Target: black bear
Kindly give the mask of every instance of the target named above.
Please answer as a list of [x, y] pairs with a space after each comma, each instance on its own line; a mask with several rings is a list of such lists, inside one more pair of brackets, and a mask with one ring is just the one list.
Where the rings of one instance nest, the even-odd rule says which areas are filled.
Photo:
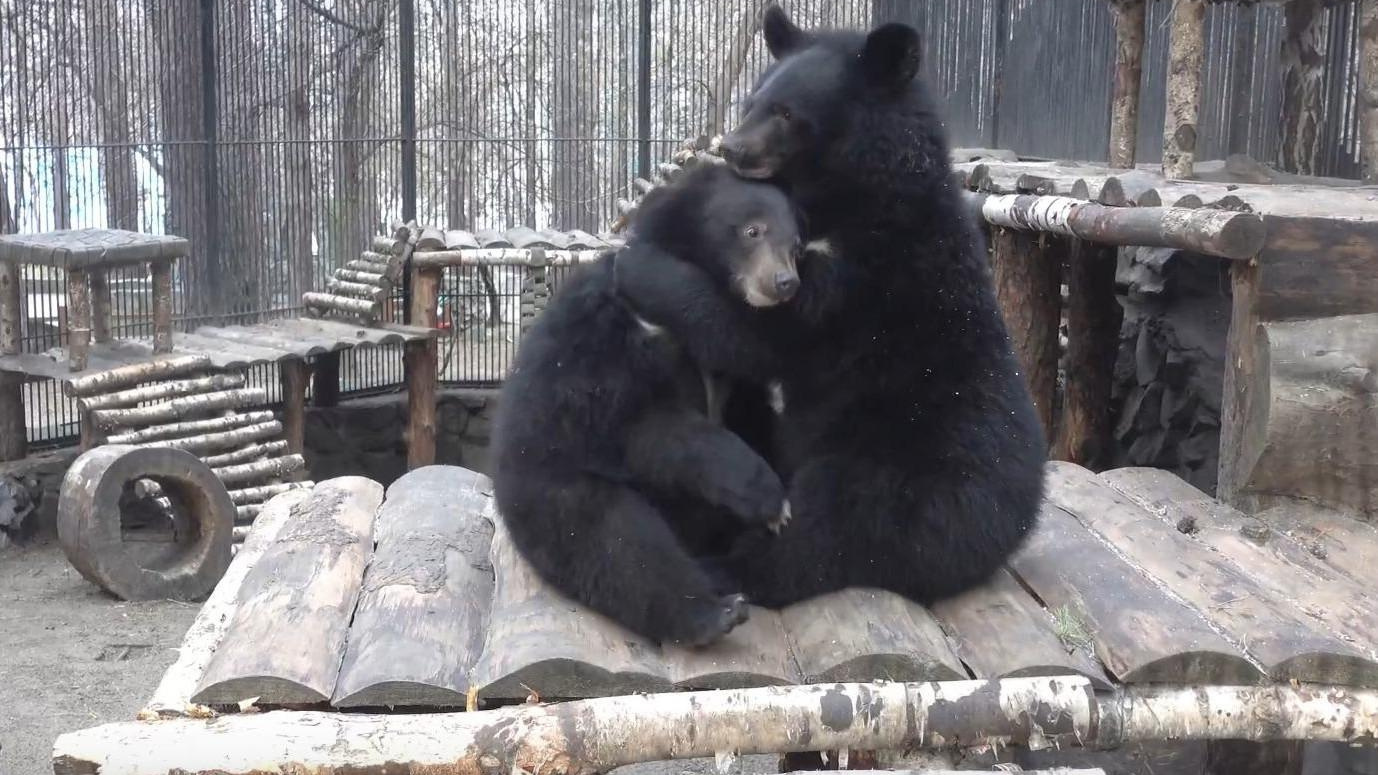
[[[712, 374], [750, 383], [771, 381], [778, 369], [752, 315], [790, 298], [798, 286], [796, 212], [776, 187], [739, 178], [722, 164], [692, 170], [673, 185], [653, 191], [643, 201], [633, 221], [627, 246], [572, 274], [525, 336], [500, 397], [493, 442], [495, 499], [516, 548], [542, 578], [569, 597], [651, 639], [701, 646], [718, 638], [746, 619], [744, 600], [724, 588], [695, 557], [707, 553], [723, 513], [732, 516], [734, 536], [747, 525], [776, 529], [789, 517], [782, 483], [766, 461], [708, 415]], [[656, 321], [669, 312], [692, 320], [681, 337], [671, 337]]]
[[[752, 602], [774, 607], [850, 586], [886, 587], [923, 604], [954, 595], [985, 581], [1018, 548], [1036, 520], [1042, 494], [1047, 444], [995, 299], [981, 235], [967, 217], [951, 177], [944, 126], [917, 74], [921, 44], [914, 28], [888, 23], [870, 32], [801, 30], [774, 4], [764, 17], [763, 32], [774, 61], [744, 103], [741, 123], [721, 141], [722, 154], [741, 176], [778, 183], [801, 209], [814, 249], [800, 261], [801, 287], [791, 303], [763, 314], [781, 361], [785, 408], [778, 424], [776, 468], [786, 480], [793, 523], [778, 535], [749, 529], [737, 541], [723, 567]], [[670, 319], [672, 334], [687, 323]]]

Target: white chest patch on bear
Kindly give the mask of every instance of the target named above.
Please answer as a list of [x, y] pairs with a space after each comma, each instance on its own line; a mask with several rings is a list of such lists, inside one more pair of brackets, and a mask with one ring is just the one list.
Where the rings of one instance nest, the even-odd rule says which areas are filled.
[[633, 313], [633, 316], [644, 332], [651, 336], [658, 336], [665, 333], [665, 329]]
[[830, 240], [823, 238], [810, 241], [804, 245], [804, 250], [805, 254], [810, 255], [819, 255], [827, 257], [832, 257], [836, 255], [834, 247]]

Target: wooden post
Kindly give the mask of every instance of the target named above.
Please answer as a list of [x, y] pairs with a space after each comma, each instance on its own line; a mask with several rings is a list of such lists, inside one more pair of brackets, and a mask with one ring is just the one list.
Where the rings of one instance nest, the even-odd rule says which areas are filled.
[[173, 296], [172, 291], [172, 261], [168, 260], [151, 262], [150, 269], [153, 289], [154, 341], [154, 353], [164, 353], [171, 352], [173, 348], [172, 331]]
[[280, 382], [284, 401], [283, 418], [282, 422], [289, 453], [301, 455], [304, 451], [305, 403], [308, 384], [308, 376], [305, 361], [296, 357], [280, 362]]
[[404, 360], [408, 394], [408, 423], [406, 433], [409, 470], [435, 463], [436, 450], [436, 389], [438, 381], [438, 353], [437, 340], [431, 336], [424, 340], [410, 342], [405, 346]]
[[1197, 145], [1197, 131], [1204, 43], [1205, 0], [1173, 0], [1170, 37], [1163, 158], [1162, 164], [1164, 176], [1173, 179], [1190, 179], [1193, 175], [1194, 156]]
[[1068, 334], [1069, 344], [1062, 412], [1053, 457], [1093, 468], [1104, 466], [1111, 436], [1110, 397], [1118, 348], [1122, 310], [1115, 296], [1114, 288], [1118, 248], [1073, 240], [1069, 264]]
[[1061, 271], [1059, 256], [1049, 247], [1052, 239], [1047, 236], [1001, 228], [991, 228], [991, 262], [999, 303], [1017, 355], [1023, 368], [1046, 434], [1051, 438], [1054, 428], [1053, 408], [1055, 403], [1058, 354]]
[[1361, 0], [1359, 11], [1359, 75], [1358, 98], [1360, 114], [1360, 155], [1363, 166], [1364, 182], [1371, 184], [1378, 183], [1378, 0]]
[[411, 276], [411, 302], [410, 319], [413, 325], [431, 328], [438, 327], [438, 308], [439, 292], [443, 278], [443, 266], [419, 266], [413, 265]]
[[524, 276], [523, 288], [521, 292], [520, 311], [519, 336], [524, 335], [546, 303], [548, 294], [548, 281], [547, 258], [545, 251], [540, 248], [535, 248], [530, 251], [530, 262], [523, 268]]
[[[23, 459], [27, 453], [26, 421], [23, 397], [23, 375], [0, 372], [0, 461]], [[0, 355], [14, 355], [19, 353], [21, 348], [22, 288], [22, 275], [17, 263], [3, 260], [0, 264]]]
[[112, 338], [111, 331], [111, 298], [108, 280], [108, 271], [101, 268], [91, 270], [89, 278], [93, 316], [92, 324], [94, 342], [99, 343], [110, 342]]
[[1135, 162], [1138, 121], [1138, 114], [1146, 13], [1146, 0], [1112, 0], [1112, 11], [1115, 17], [1116, 53], [1108, 160], [1112, 168], [1132, 168]]
[[1232, 288], [1232, 312], [1226, 347], [1223, 383], [1217, 493], [1219, 499], [1227, 503], [1233, 503], [1238, 492], [1245, 486], [1254, 462], [1262, 451], [1264, 429], [1258, 426], [1267, 419], [1257, 417], [1262, 407], [1256, 405], [1263, 400], [1256, 389], [1261, 332], [1258, 306], [1259, 288], [1259, 269], [1256, 261], [1236, 261], [1231, 266]]
[[340, 351], [335, 351], [318, 356], [315, 360], [313, 372], [313, 382], [312, 405], [320, 407], [332, 407], [338, 405], [340, 388]]
[[1285, 20], [1280, 58], [1282, 73], [1282, 102], [1280, 115], [1279, 166], [1284, 171], [1307, 175], [1317, 174], [1321, 153], [1321, 126], [1324, 110], [1325, 47], [1327, 32], [1327, 12], [1320, 0], [1293, 0], [1282, 7]]
[[85, 270], [73, 269], [67, 272], [68, 315], [70, 324], [69, 333], [69, 365], [72, 371], [83, 371], [87, 365], [92, 328], [91, 321], [92, 316], [88, 275]]

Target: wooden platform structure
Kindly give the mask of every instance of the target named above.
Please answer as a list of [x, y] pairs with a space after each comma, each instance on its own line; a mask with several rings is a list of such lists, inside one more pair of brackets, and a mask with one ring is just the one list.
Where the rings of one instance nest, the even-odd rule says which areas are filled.
[[[326, 724], [308, 710], [428, 711], [657, 692], [879, 681], [923, 682], [1044, 680], [1067, 680], [1087, 697], [1195, 686], [1194, 704], [1209, 687], [1252, 686], [1362, 694], [1378, 687], [1378, 602], [1367, 592], [1377, 579], [1378, 529], [1346, 519], [1301, 529], [1247, 517], [1160, 470], [1124, 469], [1097, 475], [1070, 463], [1051, 463], [1048, 498], [1031, 541], [988, 585], [928, 610], [887, 592], [855, 588], [774, 611], [754, 608], [749, 622], [712, 648], [695, 651], [648, 643], [560, 596], [536, 578], [506, 537], [485, 477], [457, 467], [431, 466], [412, 471], [387, 488], [357, 476], [335, 479], [273, 497], [185, 638], [179, 656], [135, 723], [123, 725], [116, 738], [188, 734], [202, 727], [164, 727], [155, 719], [216, 717], [216, 735], [257, 734], [262, 715], [241, 712], [278, 707], [277, 729]], [[1378, 723], [1378, 701], [1367, 712], [1355, 729]], [[58, 753], [82, 746], [58, 740]]]

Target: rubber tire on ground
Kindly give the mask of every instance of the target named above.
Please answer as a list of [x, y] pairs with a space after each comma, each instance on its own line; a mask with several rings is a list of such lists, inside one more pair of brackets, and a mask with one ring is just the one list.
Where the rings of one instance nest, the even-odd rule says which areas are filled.
[[[74, 462], [63, 480], [58, 507], [58, 537], [69, 561], [85, 578], [123, 600], [177, 599], [196, 600], [205, 597], [222, 577], [231, 559], [232, 532], [236, 510], [225, 487], [207, 465], [185, 450], [109, 445], [87, 451]], [[183, 504], [179, 536], [169, 553], [151, 567], [139, 556], [138, 547], [123, 541], [119, 503], [126, 484], [146, 477], [158, 482], [167, 496]]]

